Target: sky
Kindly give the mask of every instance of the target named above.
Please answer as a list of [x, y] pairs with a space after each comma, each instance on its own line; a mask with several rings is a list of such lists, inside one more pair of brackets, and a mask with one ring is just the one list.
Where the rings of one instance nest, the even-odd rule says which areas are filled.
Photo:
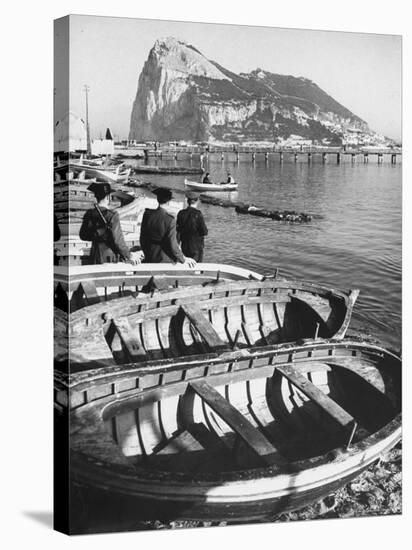
[[[270, 72], [308, 77], [336, 100], [366, 121], [372, 129], [394, 139], [401, 140], [401, 67], [402, 44], [400, 36], [392, 35], [351, 33], [196, 23], [70, 15], [70, 61], [61, 51], [54, 54], [57, 60], [55, 90], [55, 119], [59, 119], [67, 110], [67, 79], [59, 77], [70, 63], [70, 109], [81, 116], [85, 116], [85, 84], [89, 85], [89, 119], [92, 138], [103, 136], [108, 126], [116, 138], [127, 138], [133, 101], [136, 95], [139, 75], [156, 39], [168, 36], [173, 36], [193, 45], [207, 57], [234, 72], [249, 72], [259, 67]], [[54, 33], [64, 34], [63, 26], [57, 22]]]

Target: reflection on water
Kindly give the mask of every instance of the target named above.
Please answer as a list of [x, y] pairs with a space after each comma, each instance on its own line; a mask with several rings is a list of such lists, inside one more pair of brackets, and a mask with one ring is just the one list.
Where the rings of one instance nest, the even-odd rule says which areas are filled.
[[[238, 214], [232, 209], [201, 205], [210, 231], [206, 241], [205, 261], [229, 263], [269, 274], [279, 267], [281, 274], [324, 283], [335, 287], [360, 289], [361, 293], [354, 312], [353, 325], [369, 332], [396, 348], [400, 347], [401, 331], [401, 165], [364, 163], [321, 164], [265, 162], [223, 162], [219, 161], [208, 163], [208, 169], [216, 182], [224, 180], [229, 168], [239, 185], [238, 193], [230, 195], [222, 192], [222, 196], [273, 209], [290, 209], [315, 215], [311, 223], [293, 224]], [[176, 188], [183, 189], [184, 176], [164, 176], [146, 175], [143, 180]]]

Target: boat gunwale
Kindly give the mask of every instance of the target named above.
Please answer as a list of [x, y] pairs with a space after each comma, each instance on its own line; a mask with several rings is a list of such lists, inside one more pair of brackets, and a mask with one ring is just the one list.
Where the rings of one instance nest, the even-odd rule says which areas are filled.
[[[222, 363], [235, 363], [248, 360], [264, 359], [288, 353], [288, 363], [300, 363], [299, 359], [293, 359], [296, 354], [303, 352], [344, 348], [359, 351], [366, 350], [379, 357], [386, 356], [397, 361], [402, 361], [398, 355], [378, 345], [352, 339], [331, 339], [311, 339], [299, 344], [293, 343], [276, 344], [249, 348], [221, 353], [213, 352], [209, 353], [184, 356], [173, 358], [155, 359], [147, 361], [118, 364], [68, 374], [55, 370], [55, 379], [62, 388], [73, 390], [78, 385], [77, 391], [84, 391], [95, 386], [96, 381], [103, 383], [113, 383], [112, 378], [127, 378], [131, 376], [159, 375], [178, 370], [188, 370], [199, 367], [199, 361], [207, 368]], [[325, 355], [329, 362], [335, 355]], [[321, 360], [323, 356], [316, 356], [317, 361]], [[300, 361], [307, 361], [307, 357]], [[275, 362], [271, 365], [276, 367]]]
[[152, 276], [177, 273], [192, 274], [196, 275], [203, 274], [210, 271], [216, 278], [218, 271], [223, 278], [227, 275], [235, 275], [239, 277], [239, 280], [247, 280], [252, 277], [260, 281], [264, 276], [248, 269], [227, 264], [205, 263], [200, 263], [194, 268], [185, 268], [180, 264], [172, 264], [168, 265], [156, 263], [146, 263], [135, 266], [125, 263], [118, 263], [116, 264], [105, 264], [90, 266], [70, 266], [70, 275], [67, 267], [55, 266], [54, 277], [55, 281], [68, 285], [77, 284], [83, 280], [106, 278], [117, 278], [139, 276], [143, 272], [148, 272], [147, 275]]

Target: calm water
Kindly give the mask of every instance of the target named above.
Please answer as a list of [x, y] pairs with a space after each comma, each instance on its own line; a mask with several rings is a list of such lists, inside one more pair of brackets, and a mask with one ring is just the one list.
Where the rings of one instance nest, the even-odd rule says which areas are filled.
[[[236, 214], [234, 210], [202, 204], [201, 208], [209, 229], [209, 235], [206, 240], [205, 261], [225, 263], [249, 268], [262, 273], [271, 273], [278, 267], [281, 275], [300, 278], [344, 289], [357, 288], [361, 291], [353, 316], [352, 327], [371, 333], [385, 343], [399, 349], [401, 340], [401, 165], [364, 163], [322, 164], [262, 162], [223, 163], [219, 160], [208, 164], [208, 168], [215, 182], [223, 180], [229, 168], [239, 184], [239, 191], [230, 195], [234, 199], [273, 209], [291, 209], [312, 214], [316, 216], [311, 223], [295, 224]], [[146, 175], [143, 180], [183, 189], [183, 176], [158, 176]]]

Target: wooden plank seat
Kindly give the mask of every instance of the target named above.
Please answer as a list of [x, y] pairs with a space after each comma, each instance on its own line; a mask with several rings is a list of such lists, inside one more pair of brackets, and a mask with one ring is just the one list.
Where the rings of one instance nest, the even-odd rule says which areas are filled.
[[280, 366], [276, 369], [285, 377], [305, 395], [314, 402], [339, 424], [344, 429], [354, 433], [357, 427], [357, 423], [355, 419], [337, 403], [328, 396], [300, 372], [297, 366]]
[[101, 300], [101, 298], [97, 291], [95, 283], [91, 280], [86, 280], [88, 281], [82, 281], [80, 285], [83, 292], [86, 298], [87, 304], [91, 305], [95, 303], [99, 303]]
[[210, 408], [227, 423], [230, 427], [247, 445], [261, 460], [265, 464], [270, 466], [275, 465], [284, 465], [286, 462], [275, 447], [268, 440], [248, 419], [233, 406], [215, 389], [211, 385], [204, 381], [191, 382], [189, 385]]
[[144, 358], [142, 357], [147, 355], [140, 341], [134, 333], [134, 332], [127, 317], [119, 319], [113, 319], [113, 323], [117, 332], [120, 337], [123, 344], [131, 360], [138, 360]]
[[213, 326], [200, 309], [200, 308], [192, 304], [185, 304], [180, 307], [188, 318], [191, 324], [196, 330], [211, 349], [225, 351], [230, 349], [228, 343], [222, 340]]

